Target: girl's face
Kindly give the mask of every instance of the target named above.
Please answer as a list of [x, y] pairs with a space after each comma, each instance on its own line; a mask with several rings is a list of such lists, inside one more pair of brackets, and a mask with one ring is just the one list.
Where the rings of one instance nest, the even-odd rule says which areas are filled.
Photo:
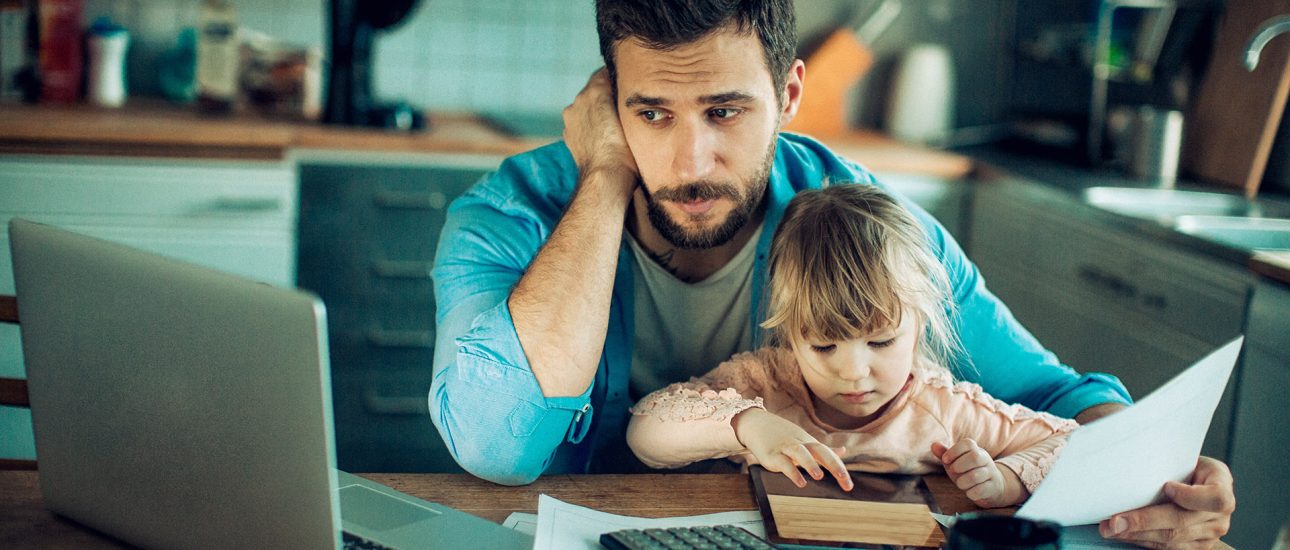
[[810, 337], [794, 344], [794, 353], [800, 365], [804, 380], [812, 393], [817, 412], [821, 420], [841, 429], [854, 429], [864, 425], [877, 417], [883, 409], [904, 387], [912, 371], [917, 340], [917, 317], [907, 310], [901, 317], [900, 326], [887, 328], [857, 339], [842, 341], [825, 341]]

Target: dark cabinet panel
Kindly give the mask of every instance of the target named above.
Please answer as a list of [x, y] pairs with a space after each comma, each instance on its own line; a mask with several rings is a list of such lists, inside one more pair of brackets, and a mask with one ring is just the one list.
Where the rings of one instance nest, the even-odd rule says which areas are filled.
[[301, 186], [298, 273], [298, 286], [318, 293], [327, 307], [338, 459], [340, 469], [361, 472], [460, 472], [428, 416], [427, 401], [433, 367], [435, 306], [430, 271], [448, 203], [487, 173], [485, 169], [432, 166], [383, 166], [305, 163], [300, 168]]

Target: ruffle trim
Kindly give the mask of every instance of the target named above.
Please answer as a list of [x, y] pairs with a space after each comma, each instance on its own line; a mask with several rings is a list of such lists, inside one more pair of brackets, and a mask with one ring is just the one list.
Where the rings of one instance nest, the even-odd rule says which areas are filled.
[[922, 375], [924, 383], [931, 387], [948, 389], [953, 393], [966, 395], [974, 402], [988, 409], [1013, 422], [1033, 420], [1038, 420], [1057, 433], [1067, 433], [1078, 427], [1078, 423], [1073, 420], [1061, 418], [1046, 412], [1038, 412], [1019, 404], [1010, 404], [1002, 401], [985, 392], [981, 386], [974, 383], [954, 380], [948, 372], [927, 372]]
[[685, 422], [699, 420], [727, 421], [740, 412], [755, 407], [765, 409], [762, 397], [746, 400], [733, 387], [718, 391], [709, 388], [700, 390], [686, 384], [674, 384], [653, 394], [629, 410], [634, 414], [644, 416], [653, 416], [664, 422]]
[[1060, 443], [1048, 454], [1041, 458], [1036, 462], [1020, 461], [1018, 475], [1023, 484], [1032, 495], [1037, 489], [1046, 476], [1066, 445], [1066, 440], [1064, 436]]

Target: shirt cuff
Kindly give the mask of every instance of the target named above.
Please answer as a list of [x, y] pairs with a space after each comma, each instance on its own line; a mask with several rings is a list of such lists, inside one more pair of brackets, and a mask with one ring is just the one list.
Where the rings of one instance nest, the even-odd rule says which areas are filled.
[[1106, 403], [1118, 403], [1131, 406], [1132, 400], [1127, 391], [1116, 377], [1101, 373], [1091, 373], [1083, 375], [1077, 385], [1052, 403], [1046, 410], [1055, 415], [1072, 419], [1081, 412], [1090, 407]]

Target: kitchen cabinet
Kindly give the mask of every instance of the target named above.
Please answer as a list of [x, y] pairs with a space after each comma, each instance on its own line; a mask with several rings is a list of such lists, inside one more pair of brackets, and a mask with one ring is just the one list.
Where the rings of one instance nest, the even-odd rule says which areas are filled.
[[[1254, 277], [1248, 271], [1120, 227], [1066, 193], [1033, 183], [1010, 180], [978, 184], [973, 200], [971, 254], [990, 288], [1037, 338], [1067, 364], [1080, 371], [1106, 372], [1119, 377], [1134, 398], [1142, 398], [1210, 351], [1242, 333], [1245, 308]], [[1224, 461], [1228, 457], [1235, 375], [1215, 412], [1202, 452]]]
[[[297, 182], [295, 164], [283, 161], [182, 160], [178, 159], [7, 155], [0, 158], [0, 291], [1, 294], [15, 293], [7, 230], [9, 219], [19, 216], [274, 284], [289, 286], [294, 285]], [[29, 410], [0, 406], [0, 457], [35, 459]], [[24, 378], [19, 327], [0, 325], [0, 376]]]
[[1279, 529], [1290, 521], [1290, 500], [1285, 493], [1290, 483], [1290, 470], [1286, 469], [1284, 453], [1290, 446], [1290, 433], [1284, 420], [1289, 412], [1284, 394], [1290, 384], [1290, 286], [1265, 279], [1257, 285], [1251, 299], [1246, 331], [1247, 335], [1238, 389], [1230, 464], [1234, 479], [1237, 508], [1233, 516], [1230, 534], [1224, 539], [1235, 548], [1270, 548]]
[[317, 292], [327, 307], [338, 466], [347, 471], [418, 472], [462, 472], [448, 453], [427, 411], [435, 342], [435, 304], [430, 273], [448, 203], [500, 163], [501, 157], [442, 155], [351, 155], [311, 155], [300, 160], [301, 200], [298, 286]]

